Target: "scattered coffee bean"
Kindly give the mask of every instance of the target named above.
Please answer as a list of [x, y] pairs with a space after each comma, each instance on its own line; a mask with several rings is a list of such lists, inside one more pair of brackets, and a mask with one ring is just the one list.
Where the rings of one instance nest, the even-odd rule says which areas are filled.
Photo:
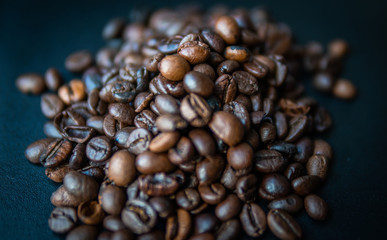
[[28, 73], [30, 74], [24, 74], [18, 77], [16, 81], [16, 85], [19, 90], [23, 93], [28, 94], [32, 94], [37, 95], [41, 93], [45, 90], [45, 83], [44, 79], [41, 75], [33, 73]]
[[326, 202], [321, 198], [314, 194], [310, 195], [307, 195], [304, 200], [305, 209], [307, 213], [312, 219], [321, 221], [326, 219], [327, 217], [328, 211], [328, 207]]
[[300, 227], [297, 222], [293, 219], [291, 215], [284, 211], [279, 209], [273, 209], [269, 211], [267, 218], [268, 225], [272, 233], [277, 237], [281, 239], [300, 239], [302, 236], [302, 231]]

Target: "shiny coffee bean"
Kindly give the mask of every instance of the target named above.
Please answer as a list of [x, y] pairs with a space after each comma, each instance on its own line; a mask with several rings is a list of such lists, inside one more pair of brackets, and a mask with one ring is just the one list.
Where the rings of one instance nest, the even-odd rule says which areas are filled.
[[66, 207], [56, 207], [51, 213], [50, 217], [48, 221], [49, 228], [54, 232], [59, 234], [63, 234], [68, 232], [76, 225], [77, 221], [77, 214], [75, 209], [74, 208]]
[[93, 62], [93, 57], [91, 53], [85, 50], [75, 52], [71, 54], [66, 58], [65, 62], [65, 66], [68, 71], [76, 73], [82, 72], [88, 68]]
[[158, 216], [162, 218], [166, 218], [172, 215], [175, 210], [175, 208], [172, 202], [169, 198], [165, 197], [154, 197], [148, 200], [153, 209], [157, 212]]
[[308, 174], [308, 175], [312, 175], [320, 177], [323, 180], [325, 180], [327, 176], [328, 172], [329, 164], [328, 160], [325, 156], [321, 155], [313, 155], [308, 161], [306, 165], [306, 170]]
[[130, 152], [126, 150], [122, 150], [117, 152], [110, 158], [109, 165], [107, 175], [108, 178], [115, 183], [115, 185], [124, 187], [131, 183], [135, 179], [136, 175], [135, 162], [135, 156], [130, 153]]
[[37, 95], [41, 93], [45, 90], [45, 81], [43, 77], [41, 75], [33, 73], [28, 73], [30, 74], [24, 74], [18, 77], [16, 81], [16, 87], [23, 93], [28, 94], [32, 94]]
[[241, 229], [240, 223], [238, 219], [232, 219], [222, 223], [218, 229], [216, 235], [216, 239], [219, 240], [228, 240], [237, 239], [238, 236]]
[[161, 94], [156, 96], [155, 101], [156, 106], [160, 114], [179, 114], [179, 107], [177, 99], [169, 95], [163, 94]]
[[47, 93], [43, 95], [42, 94], [41, 103], [41, 109], [44, 116], [50, 119], [54, 118], [56, 114], [57, 114], [63, 110], [65, 106], [63, 102], [61, 100], [56, 94]]
[[243, 71], [237, 71], [232, 74], [233, 77], [236, 81], [238, 85], [238, 91], [241, 93], [248, 95], [252, 95], [258, 92], [259, 87], [258, 86], [258, 82], [256, 78], [252, 75], [247, 72]]
[[149, 145], [149, 150], [153, 152], [158, 153], [165, 152], [172, 148], [178, 141], [180, 137], [180, 136], [179, 132], [165, 132], [159, 134], [153, 138]]
[[57, 139], [49, 144], [39, 157], [40, 163], [45, 167], [51, 167], [49, 168], [55, 167], [59, 165], [63, 162], [67, 160], [67, 159], [70, 155], [73, 147], [70, 141], [63, 139]]
[[79, 102], [83, 100], [86, 96], [86, 88], [84, 84], [81, 80], [77, 79], [73, 79], [67, 84], [69, 85], [62, 85], [58, 90], [58, 94], [60, 98], [65, 104], [70, 105], [68, 104]]
[[190, 71], [190, 66], [189, 64], [183, 57], [174, 55], [170, 55], [165, 57], [160, 61], [159, 66], [159, 70], [162, 75], [169, 80], [174, 81], [178, 81], [182, 80], [185, 74], [189, 71]]
[[299, 195], [295, 194], [292, 194], [282, 198], [271, 201], [268, 205], [268, 208], [271, 209], [280, 209], [284, 210], [289, 213], [293, 214], [296, 213], [302, 209], [303, 205], [303, 200]]
[[206, 98], [207, 97], [211, 95], [213, 91], [214, 85], [213, 81], [206, 75], [202, 73], [194, 71], [192, 71], [185, 74], [183, 81], [184, 85], [184, 89], [189, 93], [194, 93]]
[[176, 193], [176, 202], [179, 207], [184, 209], [188, 211], [192, 210], [197, 207], [200, 203], [201, 201], [199, 193], [196, 189], [191, 188], [187, 188]]
[[256, 198], [256, 193], [257, 191], [256, 186], [258, 183], [257, 177], [253, 174], [249, 174], [238, 179], [236, 186], [235, 191], [237, 195], [242, 201], [247, 202], [254, 201]]
[[31, 163], [38, 164], [40, 163], [40, 156], [46, 152], [48, 146], [55, 140], [51, 138], [45, 138], [47, 139], [42, 139], [32, 143], [27, 147], [24, 153], [25, 156]]
[[206, 125], [211, 119], [212, 113], [211, 109], [205, 100], [200, 96], [194, 93], [190, 93], [192, 94], [187, 95], [182, 101], [180, 108], [181, 116], [193, 126], [196, 127], [201, 127]]
[[96, 226], [86, 225], [80, 225], [74, 229], [66, 236], [66, 240], [75, 240], [92, 239], [96, 239], [98, 234], [98, 229]]
[[46, 176], [53, 181], [58, 183], [62, 182], [66, 174], [71, 171], [71, 170], [68, 165], [63, 165], [53, 168], [46, 168], [45, 171]]
[[216, 33], [218, 33], [227, 44], [236, 44], [240, 37], [240, 33], [238, 25], [234, 19], [230, 17], [226, 16], [222, 16], [220, 17], [219, 17], [215, 24], [215, 29]]
[[260, 185], [260, 189], [259, 193], [260, 197], [265, 199], [266, 200], [272, 200], [286, 196], [290, 191], [290, 184], [288, 180], [282, 175], [278, 174], [269, 174], [264, 176]]
[[101, 205], [96, 201], [91, 201], [87, 202], [84, 202], [78, 206], [78, 209], [77, 213], [80, 220], [84, 223], [90, 225], [96, 225], [100, 223], [103, 219], [105, 215], [104, 211], [102, 209]]
[[260, 206], [254, 203], [248, 203], [243, 205], [242, 210], [240, 214], [240, 221], [243, 228], [247, 235], [248, 235], [252, 237], [258, 237], [262, 235], [265, 231], [267, 227], [266, 217], [265, 213], [261, 208]]
[[321, 155], [325, 156], [328, 160], [332, 159], [333, 155], [333, 151], [330, 145], [325, 141], [321, 139], [318, 139], [314, 141], [314, 147], [313, 154], [317, 155]]
[[258, 172], [267, 173], [272, 173], [280, 171], [287, 165], [287, 161], [282, 155], [282, 154], [277, 151], [273, 150], [261, 150], [257, 152], [256, 152], [254, 156], [255, 162], [255, 168]]
[[208, 64], [204, 63], [200, 64], [198, 64], [193, 67], [193, 71], [199, 72], [207, 76], [213, 81], [216, 79], [216, 74], [213, 67]]
[[267, 218], [267, 222], [270, 229], [273, 234], [277, 237], [281, 239], [300, 239], [302, 236], [302, 231], [300, 227], [290, 214], [282, 210], [277, 209], [273, 209], [269, 211]]
[[214, 139], [209, 132], [206, 131], [202, 129], [193, 129], [195, 130], [191, 130], [188, 134], [189, 138], [194, 146], [197, 152], [202, 156], [211, 156], [215, 154], [216, 152], [216, 145]]
[[179, 48], [177, 51], [179, 55], [180, 56], [187, 60], [190, 64], [194, 65], [196, 64], [205, 62], [209, 56], [210, 52], [210, 47], [206, 44], [202, 42], [198, 41], [188, 41], [181, 44], [180, 44]]
[[229, 103], [234, 100], [236, 95], [238, 86], [236, 81], [232, 76], [227, 74], [224, 74], [218, 78], [215, 82], [214, 90], [214, 94], [225, 104]]
[[238, 145], [235, 146], [230, 148], [227, 152], [227, 160], [231, 167], [237, 170], [246, 169], [248, 169], [252, 167], [253, 161], [253, 150], [249, 144], [243, 142]]
[[309, 138], [308, 137], [304, 137], [295, 142], [297, 148], [297, 152], [294, 156], [294, 160], [301, 163], [306, 163], [310, 156], [312, 156], [314, 147], [314, 145], [313, 141]]
[[[182, 136], [174, 148], [169, 149], [168, 153], [168, 157], [171, 162], [176, 165], [186, 163], [192, 159], [194, 157], [195, 153], [195, 148], [192, 142], [188, 137]], [[198, 130], [194, 130], [192, 131], [196, 131]]]
[[221, 36], [220, 36], [214, 32], [213, 32], [210, 30], [203, 30], [201, 33], [201, 35], [206, 43], [210, 46], [211, 49], [219, 53], [223, 53], [224, 47], [225, 47], [225, 43]]
[[214, 205], [217, 204], [223, 200], [223, 199], [226, 195], [226, 190], [221, 183], [213, 183], [213, 184], [207, 185], [200, 185], [198, 188], [199, 193], [202, 200], [207, 203], [210, 204]]
[[58, 89], [63, 82], [63, 80], [59, 72], [56, 68], [50, 68], [46, 70], [45, 75], [45, 83], [48, 89], [54, 91], [58, 90]]
[[165, 239], [184, 239], [188, 238], [192, 228], [192, 220], [190, 214], [190, 213], [183, 209], [177, 209], [176, 214], [176, 215], [168, 217], [167, 219], [166, 226], [166, 230]]
[[336, 83], [334, 84], [333, 89], [333, 93], [335, 97], [346, 100], [351, 100], [355, 98], [357, 94], [357, 91], [355, 86], [351, 81], [344, 79], [338, 79]]
[[224, 53], [225, 58], [229, 60], [234, 60], [241, 63], [248, 61], [250, 57], [250, 52], [246, 47], [238, 46], [227, 46]]
[[216, 206], [215, 210], [215, 214], [218, 219], [224, 222], [236, 217], [239, 213], [241, 209], [242, 204], [238, 197], [234, 194], [230, 194], [221, 202]]
[[136, 234], [143, 234], [148, 232], [156, 225], [157, 215], [155, 211], [147, 202], [139, 200], [132, 200], [127, 202], [121, 214], [122, 221], [127, 228]]
[[112, 152], [112, 149], [111, 142], [107, 137], [103, 136], [98, 136], [100, 137], [95, 137], [93, 138], [87, 143], [86, 152], [87, 157], [92, 161], [96, 162], [101, 163], [107, 160], [110, 156]]
[[149, 151], [145, 151], [137, 156], [136, 159], [136, 163], [135, 163], [137, 171], [144, 174], [152, 174], [160, 172], [170, 172], [174, 169], [174, 165], [170, 162], [167, 155], [165, 154], [159, 154]]
[[327, 204], [323, 199], [318, 196], [314, 194], [310, 194], [312, 195], [307, 195], [304, 200], [304, 203], [305, 209], [307, 213], [312, 219], [316, 220], [321, 221], [326, 219], [328, 214], [328, 208]]
[[98, 194], [98, 190], [99, 186], [97, 182], [92, 178], [83, 174], [79, 173], [75, 171], [72, 171], [67, 174], [63, 180], [63, 184], [64, 188], [68, 191], [68, 193], [78, 198], [82, 202], [89, 201], [95, 198]]
[[[149, 149], [148, 148], [152, 138], [152, 134], [147, 130], [143, 128], [138, 128], [132, 131], [131, 131], [127, 139], [123, 145], [123, 147], [127, 147], [129, 151], [133, 154], [138, 155]], [[118, 139], [119, 135], [116, 135], [116, 142]]]
[[322, 181], [320, 177], [316, 176], [311, 176], [307, 175], [307, 176], [298, 177], [291, 182], [294, 192], [300, 195], [306, 195], [311, 193], [318, 188], [321, 182]]
[[291, 181], [299, 177], [304, 176], [306, 172], [305, 167], [300, 163], [296, 162], [289, 165], [284, 172], [284, 176]]
[[242, 140], [244, 133], [243, 125], [242, 124], [239, 120], [238, 118], [231, 114], [223, 111], [219, 111], [215, 113], [214, 114], [211, 120], [208, 125], [213, 132], [217, 137], [221, 139], [227, 144], [230, 146], [233, 146], [237, 144]]
[[211, 232], [217, 227], [218, 221], [214, 215], [207, 213], [202, 213], [198, 215], [197, 214], [194, 220], [194, 232], [195, 234], [199, 234]]
[[201, 185], [205, 185], [210, 184], [216, 181], [220, 178], [222, 171], [224, 168], [224, 158], [220, 155], [216, 155], [214, 156], [205, 158], [205, 159], [198, 163], [197, 162], [196, 169], [196, 175]]
[[100, 195], [100, 200], [102, 208], [106, 213], [114, 215], [119, 215], [125, 204], [126, 198], [125, 193], [119, 187], [111, 185], [109, 185], [104, 188], [103, 189], [101, 194]]

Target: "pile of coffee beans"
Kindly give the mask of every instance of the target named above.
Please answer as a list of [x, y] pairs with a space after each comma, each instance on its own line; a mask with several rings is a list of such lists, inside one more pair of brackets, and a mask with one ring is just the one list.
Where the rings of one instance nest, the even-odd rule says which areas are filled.
[[292, 215], [304, 209], [313, 220], [326, 220], [328, 213], [327, 203], [315, 193], [327, 177], [333, 154], [330, 144], [315, 136], [330, 129], [332, 121], [328, 111], [312, 98], [304, 96], [304, 86], [300, 79], [300, 75], [311, 74], [312, 83], [317, 89], [343, 99], [353, 99], [357, 91], [351, 82], [340, 78], [344, 59], [348, 52], [348, 44], [342, 40], [331, 41], [326, 52], [321, 44], [314, 42], [304, 45], [295, 44], [289, 26], [274, 21], [265, 10], [258, 8], [249, 10], [215, 7], [207, 11], [191, 6], [175, 10], [165, 9], [154, 11], [132, 11], [129, 19], [113, 19], [105, 25], [102, 36], [108, 43], [94, 55], [84, 50], [73, 53], [65, 59], [65, 68], [80, 77], [66, 82], [55, 68], [48, 69], [44, 76], [37, 74], [24, 74], [17, 79], [17, 87], [24, 93], [41, 94], [46, 88], [51, 91], [41, 96], [41, 112], [50, 120], [43, 126], [46, 138], [33, 143], [25, 150], [25, 156], [31, 163], [44, 165], [47, 178], [62, 185], [51, 195], [51, 202], [55, 207], [47, 221], [51, 230], [59, 234], [67, 234], [66, 239], [163, 239], [220, 240], [237, 239], [245, 234], [256, 239], [269, 230], [280, 239], [297, 239], [302, 237], [302, 230]]

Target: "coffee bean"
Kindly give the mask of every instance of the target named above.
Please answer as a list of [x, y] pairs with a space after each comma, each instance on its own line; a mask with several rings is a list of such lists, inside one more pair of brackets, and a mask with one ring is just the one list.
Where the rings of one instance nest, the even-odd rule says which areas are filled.
[[189, 240], [215, 240], [215, 238], [213, 234], [209, 233], [200, 233], [202, 234], [197, 234], [189, 238]]
[[297, 152], [294, 156], [294, 160], [301, 163], [306, 163], [309, 158], [313, 153], [314, 144], [312, 140], [311, 139], [307, 137], [303, 137], [296, 142]]
[[241, 63], [248, 61], [250, 57], [250, 53], [248, 49], [244, 47], [238, 46], [227, 46], [224, 53], [225, 58], [229, 60], [234, 60]]
[[202, 156], [211, 156], [215, 154], [216, 152], [216, 145], [214, 140], [212, 136], [207, 131], [200, 129], [194, 129], [189, 132], [189, 138], [193, 144], [197, 152]]
[[122, 219], [118, 216], [113, 215], [109, 215], [105, 217], [103, 221], [103, 227], [107, 230], [114, 232], [124, 229], [125, 227], [121, 220]]
[[117, 102], [123, 103], [127, 103], [132, 101], [135, 98], [136, 94], [136, 90], [135, 85], [127, 81], [118, 81], [114, 83], [111, 89], [113, 99]]
[[240, 201], [236, 195], [232, 194], [229, 194], [226, 199], [221, 202], [216, 206], [215, 213], [218, 219], [222, 221], [227, 221], [235, 217], [239, 214], [241, 207], [242, 206]]
[[[169, 80], [162, 75], [160, 74], [153, 78], [150, 83], [149, 86], [150, 91], [156, 95], [161, 93], [162, 94], [167, 94], [171, 95], [175, 97], [182, 97], [185, 93], [184, 87], [182, 81], [175, 81]], [[190, 70], [188, 69], [187, 73]]]
[[[174, 148], [169, 149], [168, 153], [168, 157], [171, 162], [176, 165], [177, 165], [189, 162], [194, 157], [195, 153], [195, 148], [192, 142], [188, 137], [182, 136]], [[194, 131], [201, 131], [199, 130], [191, 130]], [[207, 143], [207, 145], [205, 146], [212, 145]], [[213, 148], [208, 148], [211, 149]]]
[[331, 91], [333, 88], [335, 81], [335, 80], [331, 74], [322, 72], [315, 75], [313, 79], [313, 87], [319, 91], [327, 93], [331, 92]]
[[174, 165], [170, 162], [166, 154], [157, 154], [153, 152], [149, 151], [145, 151], [137, 156], [135, 166], [136, 164], [136, 168], [140, 173], [147, 174], [151, 174], [161, 172], [169, 172], [173, 170], [174, 169]]
[[147, 202], [139, 200], [132, 200], [127, 202], [124, 209], [123, 209], [121, 214], [122, 220], [125, 226], [130, 229], [133, 233], [137, 234], [141, 234], [149, 232], [156, 224], [157, 216], [156, 212], [154, 210]]
[[86, 152], [87, 157], [92, 161], [99, 163], [101, 163], [107, 160], [110, 156], [112, 152], [112, 149], [111, 142], [107, 137], [103, 136], [98, 136], [100, 137], [95, 137], [93, 138], [87, 143]]
[[27, 73], [29, 74], [24, 74], [19, 76], [16, 81], [16, 87], [23, 93], [28, 94], [32, 94], [37, 95], [41, 93], [45, 90], [45, 83], [44, 79], [41, 75], [33, 73]]
[[42, 139], [32, 143], [27, 147], [24, 153], [25, 156], [31, 163], [38, 164], [40, 163], [40, 156], [44, 154], [47, 150], [48, 146], [50, 146], [53, 141], [55, 141], [54, 139], [50, 138], [45, 138], [47, 139]]
[[83, 174], [79, 173], [75, 171], [71, 171], [65, 176], [63, 180], [63, 184], [64, 188], [68, 191], [68, 193], [76, 197], [81, 200], [81, 202], [89, 201], [95, 198], [98, 194], [98, 190], [99, 186], [97, 182], [92, 178]]
[[275, 236], [281, 239], [300, 239], [302, 236], [302, 231], [300, 227], [296, 221], [289, 214], [282, 210], [278, 209], [273, 209], [269, 211], [267, 218], [267, 222], [270, 229]]
[[157, 118], [155, 123], [156, 127], [159, 131], [165, 132], [172, 131], [180, 130], [184, 129], [188, 127], [188, 123], [181, 117], [178, 115], [163, 114]]
[[295, 192], [300, 195], [306, 195], [312, 193], [319, 186], [321, 182], [321, 178], [317, 176], [311, 176], [307, 175], [307, 176], [298, 177], [291, 182], [292, 187]]
[[176, 195], [176, 202], [178, 206], [188, 211], [192, 210], [197, 207], [200, 203], [201, 199], [200, 198], [199, 192], [195, 189], [191, 188], [186, 188], [186, 189], [179, 191]]
[[154, 128], [157, 115], [155, 114], [151, 111], [146, 109], [147, 110], [144, 110], [138, 114], [136, 116], [134, 119], [134, 125], [138, 128], [144, 128], [153, 133], [155, 133], [154, 129], [155, 130], [158, 130]]
[[67, 165], [63, 165], [65, 166], [61, 166], [53, 168], [46, 168], [45, 173], [48, 178], [55, 182], [59, 182], [58, 183], [62, 182], [65, 176], [70, 170], [69, 166]]
[[177, 99], [176, 99], [169, 95], [163, 94], [161, 94], [156, 96], [155, 101], [156, 106], [160, 114], [179, 114], [179, 107]]
[[154, 94], [149, 92], [142, 92], [136, 95], [138, 96], [135, 97], [134, 104], [135, 112], [137, 113], [142, 111], [148, 107], [150, 106], [150, 104], [154, 97]]
[[238, 237], [241, 227], [238, 219], [231, 219], [221, 224], [217, 231], [216, 238], [218, 240], [230, 240], [235, 239]]
[[240, 65], [238, 61], [234, 60], [226, 60], [219, 64], [218, 69], [217, 67], [217, 72], [219, 76], [226, 74], [231, 74], [240, 68]]
[[165, 236], [164, 232], [163, 232], [159, 230], [154, 230], [150, 232], [139, 236], [138, 235], [137, 240], [163, 240], [164, 238], [164, 234]]
[[328, 143], [323, 140], [319, 139], [318, 139], [314, 141], [314, 147], [313, 154], [317, 155], [321, 155], [325, 156], [328, 160], [332, 159], [333, 155], [333, 152], [331, 147]]
[[104, 132], [103, 126], [104, 118], [101, 116], [95, 116], [88, 118], [86, 122], [86, 126], [90, 127], [96, 130], [98, 133], [103, 134]]
[[275, 127], [272, 123], [268, 122], [264, 122], [260, 124], [259, 133], [261, 141], [265, 144], [268, 144], [274, 141], [276, 137], [276, 131]]
[[213, 183], [219, 179], [224, 168], [224, 160], [222, 156], [220, 155], [216, 155], [214, 156], [205, 158], [204, 160], [196, 164], [196, 175], [198, 179], [200, 184], [206, 185], [212, 183]]
[[64, 129], [64, 131], [63, 136], [67, 139], [73, 142], [81, 143], [85, 143], [86, 142], [95, 135], [96, 135], [96, 130], [93, 128], [85, 126], [66, 126]]
[[243, 126], [239, 120], [233, 115], [229, 113], [223, 111], [219, 111], [215, 113], [214, 114], [211, 120], [208, 125], [213, 132], [217, 137], [221, 139], [227, 144], [230, 146], [233, 146], [237, 144], [242, 140], [244, 133]]
[[269, 82], [274, 86], [281, 86], [284, 82], [286, 78], [288, 70], [287, 67], [284, 57], [280, 55], [273, 55], [269, 57], [274, 61], [275, 65], [275, 75], [274, 82]]
[[103, 189], [101, 194], [100, 195], [100, 200], [102, 208], [106, 213], [114, 215], [119, 215], [125, 204], [126, 198], [124, 193], [119, 187], [111, 185], [109, 185], [104, 188]]
[[277, 151], [273, 150], [261, 150], [257, 152], [256, 152], [254, 156], [255, 162], [255, 168], [258, 172], [267, 173], [272, 173], [280, 171], [287, 165], [287, 161], [282, 155], [282, 154]]
[[305, 116], [298, 116], [300, 117], [295, 117], [290, 120], [289, 123], [289, 131], [285, 141], [289, 142], [293, 142], [297, 140], [297, 139], [301, 137], [306, 129], [307, 123], [307, 117]]
[[303, 201], [301, 197], [296, 194], [292, 194], [282, 198], [271, 201], [268, 205], [268, 208], [271, 209], [281, 209], [291, 214], [299, 212], [303, 206]]
[[312, 195], [307, 195], [304, 200], [305, 209], [307, 213], [311, 218], [315, 220], [322, 221], [326, 219], [328, 214], [328, 208], [327, 204], [323, 199], [318, 196], [314, 194], [310, 194]]
[[262, 235], [265, 231], [267, 227], [266, 218], [265, 212], [262, 210], [260, 206], [254, 203], [248, 203], [243, 205], [242, 210], [240, 214], [240, 218], [241, 224], [246, 234], [252, 237], [258, 237]]
[[76, 73], [82, 72], [88, 68], [93, 62], [93, 57], [90, 52], [89, 52], [85, 50], [80, 50], [82, 51], [75, 52], [71, 54], [66, 58], [65, 62], [65, 66], [68, 71]]
[[249, 130], [251, 126], [250, 116], [248, 112], [248, 111], [244, 105], [235, 101], [233, 101], [229, 103], [224, 105], [223, 107], [223, 111], [231, 113], [238, 118], [243, 125], [246, 130]]
[[133, 124], [134, 116], [135, 115], [133, 107], [129, 106], [128, 104], [120, 103], [114, 103], [109, 105], [109, 114], [111, 114], [116, 120], [126, 124], [131, 125]]
[[165, 196], [170, 195], [176, 192], [179, 187], [179, 185], [178, 178], [172, 174], [168, 175], [164, 173], [157, 173], [153, 175], [142, 175], [138, 178], [139, 180], [139, 186], [138, 186], [141, 191], [147, 195], [152, 196]]
[[107, 22], [103, 29], [102, 34], [103, 38], [108, 40], [120, 37], [125, 26], [125, 20], [120, 18], [114, 18]]
[[230, 148], [227, 152], [227, 160], [231, 167], [238, 170], [251, 168], [253, 159], [253, 150], [249, 144], [242, 142], [240, 144]]
[[102, 124], [103, 132], [104, 134], [111, 139], [114, 138], [117, 133], [121, 130], [127, 127], [128, 124], [119, 121], [114, 118], [114, 116], [107, 114], [103, 120], [103, 126]]
[[164, 197], [154, 197], [150, 199], [149, 202], [153, 209], [157, 212], [159, 217], [164, 218], [166, 218], [172, 215], [172, 213], [176, 210], [173, 208], [175, 208], [171, 200], [168, 199], [170, 198]]
[[190, 214], [185, 210], [181, 209], [177, 209], [176, 211], [176, 215], [167, 218], [165, 239], [185, 239], [189, 236], [192, 226], [192, 222]]
[[258, 183], [258, 181], [255, 175], [251, 174], [249, 174], [238, 179], [236, 186], [235, 191], [237, 195], [242, 201], [246, 202], [250, 202], [255, 200], [256, 196], [256, 186]]
[[54, 232], [59, 234], [63, 234], [69, 232], [75, 225], [77, 221], [77, 214], [74, 208], [68, 207], [56, 207], [51, 213], [50, 217], [48, 221], [49, 228]]
[[241, 93], [248, 95], [252, 95], [258, 92], [259, 88], [257, 79], [252, 75], [247, 72], [243, 71], [237, 71], [232, 74], [232, 75], [235, 80], [236, 80], [238, 87], [238, 91]]
[[178, 141], [180, 137], [180, 134], [177, 132], [163, 132], [165, 133], [160, 133], [160, 134], [153, 138], [149, 145], [149, 150], [153, 152], [158, 153], [165, 152], [172, 148]]
[[174, 81], [178, 81], [182, 80], [184, 76], [190, 69], [189, 63], [183, 58], [179, 56], [173, 55], [172, 55], [164, 57], [160, 62], [159, 65], [159, 70], [163, 76], [169, 80]]
[[215, 30], [223, 39], [227, 44], [235, 44], [239, 40], [240, 36], [239, 28], [238, 25], [234, 19], [230, 17], [226, 16], [223, 16], [219, 17], [215, 24]]
[[189, 122], [192, 126], [196, 127], [200, 127], [204, 126], [210, 121], [212, 113], [211, 109], [205, 100], [200, 96], [194, 93], [190, 93], [192, 94], [187, 95], [182, 101], [180, 108], [180, 111], [183, 118]]
[[49, 121], [45, 123], [43, 127], [44, 133], [47, 137], [52, 138], [62, 138], [62, 136], [61, 134], [55, 126], [53, 122], [51, 121]]
[[130, 153], [126, 150], [122, 150], [117, 152], [110, 158], [108, 171], [107, 174], [108, 178], [114, 182], [116, 186], [126, 186], [129, 184], [134, 180], [136, 176], [135, 165], [135, 157]]
[[84, 99], [86, 95], [86, 91], [84, 83], [80, 80], [79, 79], [75, 79], [70, 81], [68, 85], [62, 85], [58, 90], [58, 94], [60, 98], [64, 103], [68, 105], [72, 103], [80, 102]]
[[284, 172], [285, 177], [289, 179], [291, 181], [297, 178], [305, 175], [305, 167], [300, 163], [296, 162], [289, 165]]
[[214, 86], [213, 82], [208, 76], [204, 74], [199, 72], [192, 71], [185, 74], [183, 82], [184, 84], [184, 89], [189, 93], [194, 93], [199, 95], [203, 97], [208, 97], [212, 94]]
[[217, 204], [223, 200], [223, 199], [226, 195], [226, 190], [221, 183], [215, 183], [214, 184], [206, 185], [200, 185], [198, 188], [200, 195], [201, 199], [205, 202], [212, 205]]
[[193, 71], [199, 72], [205, 75], [207, 75], [213, 82], [216, 78], [216, 74], [213, 67], [208, 64], [204, 63], [200, 63], [202, 64], [198, 64], [193, 67]]
[[282, 175], [278, 174], [268, 174], [264, 176], [260, 185], [260, 189], [259, 193], [260, 197], [265, 199], [266, 200], [272, 200], [286, 196], [290, 191], [290, 184], [288, 180]]
[[210, 52], [210, 49], [208, 45], [202, 42], [198, 41], [188, 41], [181, 44], [180, 45], [178, 51], [177, 51], [179, 55], [180, 56], [186, 59], [190, 64], [194, 65], [206, 61], [209, 56]]
[[63, 185], [62, 185], [54, 192], [52, 194], [50, 199], [51, 203], [52, 204], [57, 207], [76, 207], [83, 202], [83, 199], [81, 199], [74, 195], [69, 193]]
[[58, 89], [63, 82], [63, 80], [59, 72], [56, 68], [50, 68], [46, 70], [45, 75], [45, 83], [48, 89], [54, 91], [58, 90]]
[[258, 79], [263, 78], [267, 75], [269, 71], [267, 66], [263, 63], [257, 60], [253, 60], [245, 63], [243, 65], [244, 70], [246, 71]]
[[50, 168], [55, 167], [59, 165], [66, 160], [70, 155], [73, 147], [70, 141], [63, 139], [57, 139], [49, 144], [39, 157], [40, 162], [43, 166], [47, 168], [50, 167]]
[[217, 34], [216, 33], [211, 31], [211, 30], [206, 29], [201, 32], [201, 36], [202, 36], [204, 41], [210, 46], [210, 48], [219, 53], [223, 53], [224, 47], [225, 47], [225, 43], [223, 39]]
[[237, 83], [235, 79], [230, 75], [226, 74], [224, 74], [221, 76], [215, 81], [214, 90], [215, 95], [225, 104], [229, 103], [234, 100], [237, 92]]
[[333, 89], [333, 93], [335, 97], [346, 100], [351, 100], [355, 98], [357, 93], [356, 87], [355, 86], [351, 81], [344, 79], [338, 79], [336, 83], [334, 84]]
[[308, 161], [306, 165], [306, 168], [308, 175], [312, 175], [320, 177], [323, 180], [325, 180], [328, 173], [329, 164], [328, 160], [325, 156], [321, 155], [313, 155]]
[[288, 126], [285, 114], [281, 112], [277, 111], [274, 116], [275, 126], [276, 130], [276, 134], [279, 139], [282, 139], [286, 137], [288, 130]]
[[97, 201], [92, 201], [88, 202], [84, 202], [78, 206], [78, 211], [77, 211], [79, 219], [84, 223], [90, 225], [96, 225], [100, 223], [103, 219], [105, 215], [100, 204], [99, 205]]

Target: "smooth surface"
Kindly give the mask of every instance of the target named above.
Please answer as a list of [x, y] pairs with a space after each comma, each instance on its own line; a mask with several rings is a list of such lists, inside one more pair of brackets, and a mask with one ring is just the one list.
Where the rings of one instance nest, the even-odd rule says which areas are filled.
[[[386, 230], [384, 226], [387, 213], [387, 195], [386, 172], [387, 167], [386, 150], [387, 117], [386, 96], [387, 83], [386, 74], [386, 45], [387, 41], [386, 26], [387, 21], [386, 2], [381, 0], [359, 1], [305, 1], [258, 1], [267, 6], [278, 20], [289, 24], [300, 42], [304, 43], [309, 40], [318, 40], [326, 43], [337, 36], [348, 40], [351, 47], [351, 55], [347, 62], [344, 77], [351, 79], [357, 86], [360, 93], [358, 99], [351, 103], [326, 97], [309, 89], [309, 93], [316, 97], [332, 113], [334, 120], [334, 128], [324, 136], [332, 145], [335, 151], [334, 161], [326, 182], [318, 193], [326, 200], [331, 210], [328, 220], [322, 223], [313, 221], [303, 212], [296, 217], [302, 228], [306, 239], [379, 239]], [[104, 44], [101, 35], [103, 24], [113, 16], [126, 16], [133, 4], [128, 1], [38, 1], [0, 1], [0, 202], [0, 239], [57, 239], [56, 235], [50, 232], [47, 223], [50, 212], [53, 208], [49, 200], [51, 193], [58, 187], [44, 175], [44, 168], [30, 164], [23, 155], [24, 149], [32, 142], [44, 137], [42, 128], [45, 120], [40, 111], [40, 97], [26, 96], [17, 91], [14, 82], [18, 75], [27, 72], [36, 72], [43, 73], [48, 68], [53, 66], [58, 68], [69, 81], [72, 75], [64, 71], [64, 58], [74, 50], [87, 49], [94, 52]], [[254, 1], [243, 1], [246, 7], [254, 6]], [[264, 239], [274, 239], [273, 235], [266, 233]], [[243, 3], [236, 1], [231, 6]], [[154, 6], [162, 6], [159, 1]], [[168, 1], [169, 6], [175, 5]]]

